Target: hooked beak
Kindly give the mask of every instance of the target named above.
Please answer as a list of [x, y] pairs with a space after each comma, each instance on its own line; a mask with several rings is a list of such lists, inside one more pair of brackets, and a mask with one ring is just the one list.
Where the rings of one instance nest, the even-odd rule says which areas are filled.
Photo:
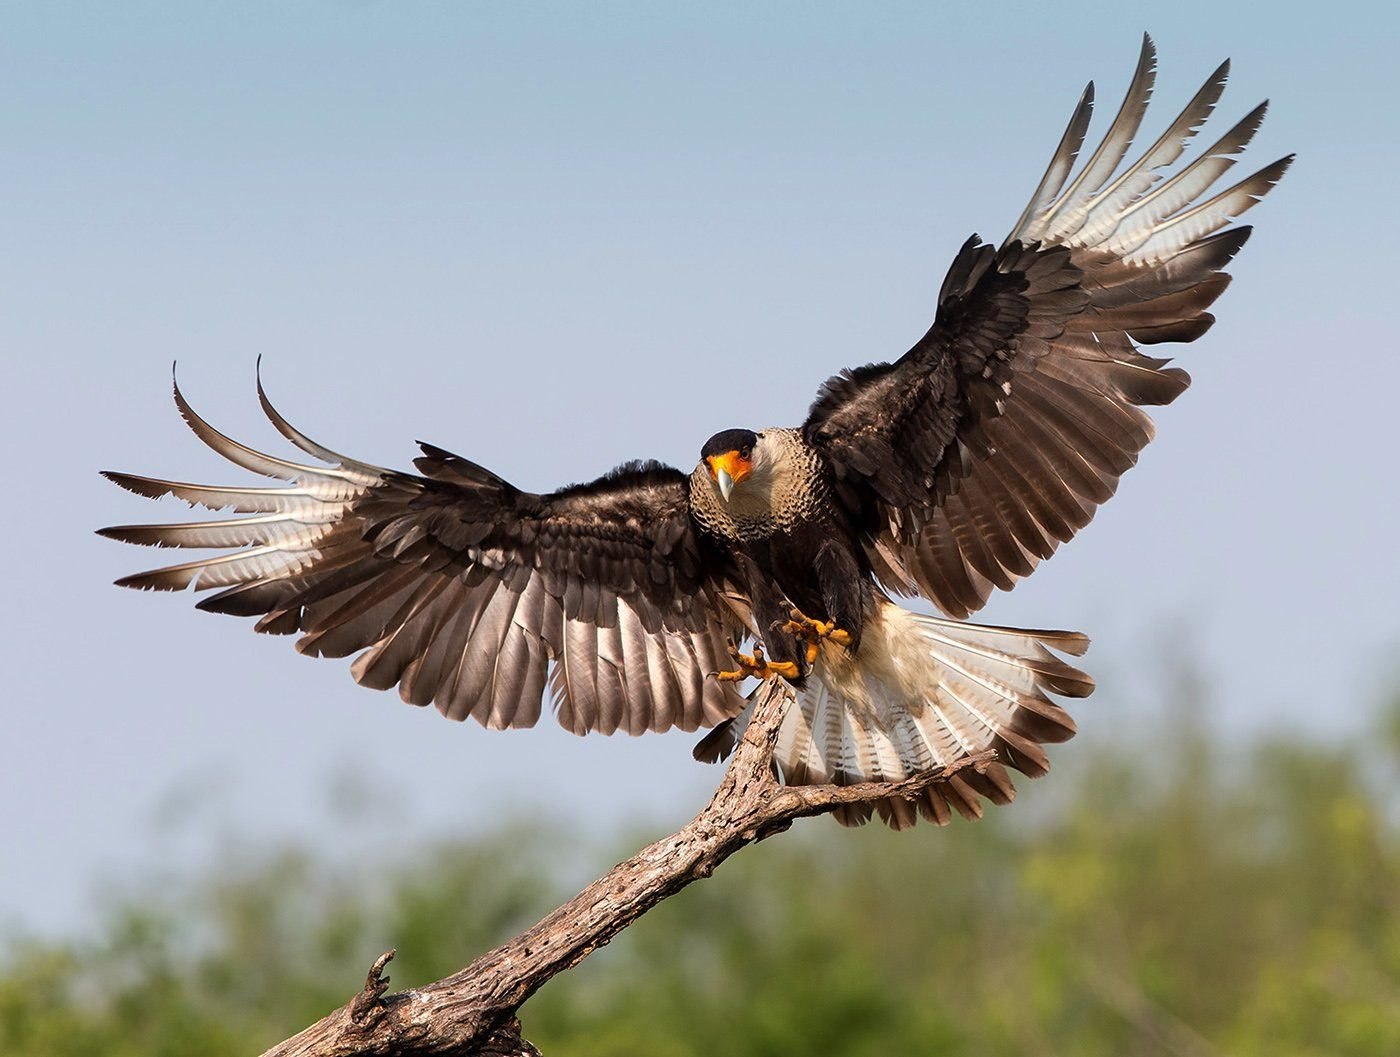
[[722, 454], [708, 457], [707, 461], [713, 479], [725, 502], [729, 501], [736, 486], [749, 476], [752, 471], [752, 461], [735, 450]]
[[735, 486], [734, 479], [727, 470], [721, 468], [716, 471], [715, 478], [718, 487], [725, 502], [729, 501]]

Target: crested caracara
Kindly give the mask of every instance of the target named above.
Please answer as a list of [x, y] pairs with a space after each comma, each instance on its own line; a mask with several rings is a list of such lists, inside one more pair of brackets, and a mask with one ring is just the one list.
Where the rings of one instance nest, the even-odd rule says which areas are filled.
[[[695, 753], [710, 760], [725, 754], [746, 718], [743, 676], [782, 676], [797, 695], [784, 720], [775, 762], [791, 784], [893, 780], [994, 747], [998, 762], [929, 787], [918, 803], [889, 798], [874, 807], [891, 826], [980, 814], [982, 797], [1001, 804], [1014, 795], [1007, 767], [1035, 777], [1048, 769], [1044, 744], [1069, 739], [1075, 725], [1053, 698], [1087, 696], [1093, 681], [1055, 654], [1082, 654], [1088, 640], [1074, 633], [965, 624], [995, 588], [1009, 589], [1087, 523], [1154, 434], [1143, 406], [1168, 404], [1188, 386], [1188, 375], [1137, 347], [1200, 338], [1250, 228], [1228, 226], [1279, 181], [1291, 159], [1286, 157], [1212, 194], [1261, 123], [1262, 104], [1183, 165], [1176, 164], [1222, 94], [1228, 65], [1216, 70], [1162, 135], [1127, 163], [1154, 84], [1155, 50], [1147, 39], [1126, 97], [1100, 145], [1076, 168], [1091, 113], [1092, 86], [1085, 92], [1029, 204], [999, 247], [970, 238], [951, 262], [929, 331], [896, 361], [851, 369], [827, 381], [800, 427], [723, 430], [705, 443], [690, 474], [651, 461], [626, 464], [594, 481], [539, 495], [521, 490], [472, 461], [426, 444], [412, 474], [365, 464], [322, 447], [291, 426], [257, 390], [271, 424], [315, 462], [290, 461], [248, 448], [213, 429], [174, 391], [180, 413], [199, 438], [232, 463], [285, 485], [212, 487], [109, 472], [124, 489], [242, 515], [227, 520], [108, 528], [102, 534], [131, 544], [220, 549], [221, 554], [126, 577], [118, 583], [147, 590], [218, 589], [199, 609], [257, 618], [257, 631], [299, 635], [298, 650], [316, 656], [349, 657], [357, 682], [492, 728], [532, 726], [547, 695], [561, 725], [575, 733], [713, 728]], [[890, 597], [922, 595], [945, 616], [915, 615]], [[846, 824], [868, 819], [868, 807], [843, 809]]]

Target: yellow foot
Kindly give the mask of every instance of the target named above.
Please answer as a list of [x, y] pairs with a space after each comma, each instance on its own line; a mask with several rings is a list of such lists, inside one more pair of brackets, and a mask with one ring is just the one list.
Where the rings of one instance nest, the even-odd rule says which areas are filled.
[[797, 678], [800, 673], [797, 665], [793, 662], [787, 661], [779, 662], [767, 660], [760, 645], [755, 643], [753, 656], [742, 654], [732, 640], [728, 645], [728, 652], [739, 668], [734, 670], [711, 673], [720, 682], [731, 681], [738, 682], [750, 676], [763, 679], [776, 675], [791, 679]]
[[806, 659], [809, 666], [815, 662], [819, 654], [821, 640], [828, 640], [848, 648], [852, 640], [848, 632], [835, 626], [834, 621], [825, 622], [808, 617], [795, 607], [791, 611], [789, 621], [780, 626], [780, 630], [789, 633], [806, 642]]

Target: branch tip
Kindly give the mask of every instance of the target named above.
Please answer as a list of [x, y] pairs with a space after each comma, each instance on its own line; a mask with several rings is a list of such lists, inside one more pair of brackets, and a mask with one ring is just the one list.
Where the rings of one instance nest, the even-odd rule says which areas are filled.
[[383, 975], [383, 970], [396, 954], [396, 949], [390, 949], [377, 957], [368, 971], [363, 989], [355, 996], [350, 1005], [349, 1013], [351, 1020], [357, 1024], [361, 1024], [380, 1008], [380, 999], [388, 988], [390, 981], [390, 977]]
[[[866, 782], [850, 785], [783, 785], [774, 769], [774, 746], [793, 692], [779, 679], [771, 679], [755, 693], [748, 724], [734, 748], [726, 773], [709, 804], [687, 826], [639, 851], [520, 935], [487, 952], [455, 974], [384, 1001], [389, 981], [383, 970], [396, 953], [393, 949], [379, 956], [369, 970], [363, 989], [344, 1006], [270, 1051], [263, 1057], [308, 1057], [313, 1054], [363, 1055], [472, 1053], [484, 1057], [538, 1057], [539, 1051], [520, 1037], [516, 1011], [540, 986], [603, 946], [648, 910], [693, 882], [707, 876], [739, 849], [785, 831], [796, 818], [828, 813], [840, 806], [915, 795], [969, 767], [983, 771], [997, 759], [994, 750], [972, 754], [941, 768], [932, 768], [896, 782]], [[401, 1004], [412, 999], [412, 1016], [399, 1016]]]

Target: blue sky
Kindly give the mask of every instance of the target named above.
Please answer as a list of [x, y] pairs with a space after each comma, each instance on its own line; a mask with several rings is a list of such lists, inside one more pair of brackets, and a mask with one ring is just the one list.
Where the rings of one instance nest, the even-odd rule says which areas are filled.
[[453, 724], [352, 685], [343, 663], [310, 661], [237, 621], [193, 613], [189, 598], [121, 593], [109, 581], [161, 558], [93, 537], [97, 525], [180, 515], [121, 494], [95, 474], [107, 467], [194, 480], [239, 480], [184, 431], [168, 398], [172, 359], [196, 408], [239, 438], [271, 445], [252, 390], [256, 356], [278, 407], [317, 440], [372, 462], [405, 467], [418, 437], [466, 453], [524, 487], [544, 490], [643, 455], [690, 467], [703, 440], [721, 427], [799, 422], [820, 381], [842, 367], [898, 355], [929, 323], [933, 296], [955, 249], [973, 230], [998, 239], [1020, 213], [1085, 79], [1098, 80], [1101, 129], [1129, 76], [1143, 29], [1157, 37], [1162, 67], [1147, 133], [1155, 134], [1223, 56], [1236, 62], [1219, 129], [1267, 96], [1274, 108], [1250, 155], [1258, 165], [1296, 149], [1297, 166], [1250, 220], [1258, 226], [1207, 338], [1176, 351], [1195, 385], [1159, 417], [1159, 438], [1088, 531], [983, 616], [989, 621], [1087, 630], [1101, 692], [1078, 709], [1086, 737], [1130, 737], [1144, 705], [1170, 696], [1162, 678], [1173, 653], [1190, 652], [1210, 685], [1210, 721], [1230, 735], [1281, 727], [1329, 735], [1358, 728], [1394, 672], [1400, 620], [1393, 394], [1400, 382], [1393, 328], [1396, 13], [1385, 5], [1289, 5], [1237, 14], [1225, 5], [1180, 3], [1150, 13], [1069, 5], [621, 5], [0, 3], [0, 350], [9, 397], [0, 427], [10, 478], [0, 537], [5, 557], [6, 737], [0, 740], [0, 928], [65, 929], [84, 919], [98, 885], [154, 858], [191, 862], [229, 837], [343, 837], [342, 800], [381, 790], [386, 829], [404, 839], [533, 813], [592, 827], [680, 824], [719, 775], [690, 762], [690, 737], [577, 740], [550, 727], [503, 736]]

